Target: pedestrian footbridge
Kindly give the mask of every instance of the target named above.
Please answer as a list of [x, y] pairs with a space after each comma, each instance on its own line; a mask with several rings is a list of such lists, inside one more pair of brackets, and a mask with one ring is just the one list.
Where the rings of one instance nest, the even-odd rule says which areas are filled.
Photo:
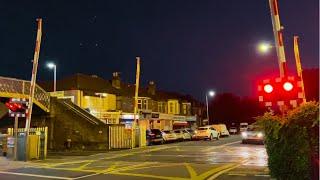
[[[13, 78], [3, 77], [0, 76], [0, 97], [11, 98], [24, 98], [28, 99], [29, 98], [30, 86], [30, 81], [27, 81]], [[40, 86], [36, 85], [35, 90], [35, 92], [33, 102], [39, 107], [46, 112], [50, 112], [50, 94], [40, 87]]]

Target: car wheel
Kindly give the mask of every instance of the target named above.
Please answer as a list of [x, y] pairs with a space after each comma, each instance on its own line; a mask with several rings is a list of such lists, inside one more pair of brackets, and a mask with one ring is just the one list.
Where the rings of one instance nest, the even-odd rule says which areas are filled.
[[246, 144], [248, 143], [244, 140], [242, 140], [242, 144]]
[[220, 134], [218, 132], [216, 139], [219, 140], [220, 138]]
[[210, 141], [214, 140], [213, 139], [213, 135], [211, 133], [210, 137]]

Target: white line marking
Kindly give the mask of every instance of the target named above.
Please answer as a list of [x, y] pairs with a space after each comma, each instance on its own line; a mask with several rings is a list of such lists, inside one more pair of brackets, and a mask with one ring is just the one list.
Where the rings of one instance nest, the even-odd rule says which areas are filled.
[[0, 171], [0, 174], [16, 175], [20, 176], [24, 176], [37, 177], [43, 178], [54, 179], [59, 179], [68, 180], [72, 180], [72, 178], [66, 177], [52, 176], [40, 175], [32, 174], [20, 173], [10, 172]]
[[255, 176], [266, 177], [270, 177], [270, 175], [260, 174], [256, 174], [258, 175], [253, 175]]
[[73, 180], [78, 179], [80, 179], [93, 176], [101, 174], [102, 173], [94, 173], [96, 174], [91, 174], [78, 177], [74, 178], [73, 179]]

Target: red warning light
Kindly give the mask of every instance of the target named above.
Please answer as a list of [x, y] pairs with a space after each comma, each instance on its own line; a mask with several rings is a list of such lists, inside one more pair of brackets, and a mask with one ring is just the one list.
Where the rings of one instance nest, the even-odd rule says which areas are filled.
[[294, 88], [293, 87], [292, 83], [288, 82], [285, 82], [283, 85], [284, 90], [289, 91], [290, 91]]
[[273, 90], [273, 86], [269, 84], [265, 84], [267, 85], [264, 85], [264, 91], [267, 93], [271, 93]]

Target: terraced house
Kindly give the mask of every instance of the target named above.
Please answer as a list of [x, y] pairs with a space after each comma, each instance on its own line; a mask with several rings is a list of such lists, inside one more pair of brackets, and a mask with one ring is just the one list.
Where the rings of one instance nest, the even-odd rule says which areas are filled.
[[[114, 72], [111, 80], [106, 80], [95, 75], [76, 74], [57, 81], [57, 92], [51, 92], [51, 97], [61, 104], [61, 102], [76, 113], [79, 117], [67, 120], [74, 123], [68, 123], [67, 129], [71, 133], [64, 135], [72, 137], [76, 134], [79, 141], [87, 138], [89, 134], [93, 134], [91, 139], [87, 139], [88, 142], [97, 141], [95, 134], [102, 137], [105, 132], [105, 125], [120, 124], [124, 124], [126, 128], [131, 129], [134, 116], [133, 112], [134, 108], [134, 95], [135, 85], [122, 82], [119, 73]], [[170, 130], [184, 127], [191, 128], [195, 128], [202, 118], [203, 110], [203, 105], [190, 96], [182, 95], [178, 93], [167, 92], [158, 90], [155, 82], [150, 81], [146, 88], [139, 88], [138, 109], [138, 113], [139, 125], [148, 128], [152, 128], [164, 130]], [[66, 123], [66, 120], [62, 113], [54, 113], [50, 116], [54, 116], [57, 122]], [[87, 121], [94, 124], [98, 124], [102, 127], [97, 130], [96, 125], [93, 129], [90, 125], [85, 127], [75, 124], [81, 124], [82, 121]], [[50, 92], [52, 83], [51, 82], [40, 84]], [[52, 133], [54, 130], [54, 125], [52, 125]], [[91, 131], [95, 128], [95, 132]], [[62, 132], [60, 134], [66, 134]]]

